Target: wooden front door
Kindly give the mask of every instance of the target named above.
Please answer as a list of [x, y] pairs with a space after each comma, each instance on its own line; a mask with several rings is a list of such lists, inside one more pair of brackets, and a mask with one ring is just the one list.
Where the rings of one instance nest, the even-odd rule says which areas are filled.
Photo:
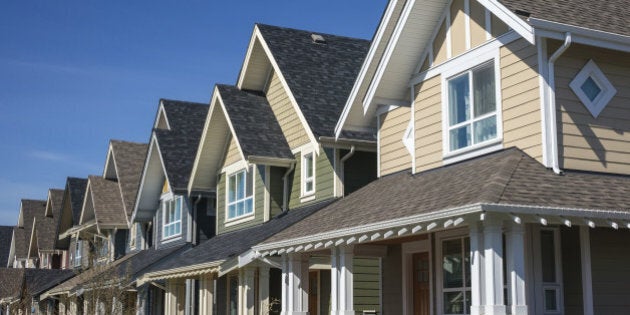
[[430, 315], [430, 271], [429, 256], [428, 252], [414, 253], [412, 257], [413, 263], [413, 315]]
[[319, 291], [319, 271], [309, 271], [309, 286], [308, 295], [309, 293], [308, 310], [310, 315], [318, 315]]

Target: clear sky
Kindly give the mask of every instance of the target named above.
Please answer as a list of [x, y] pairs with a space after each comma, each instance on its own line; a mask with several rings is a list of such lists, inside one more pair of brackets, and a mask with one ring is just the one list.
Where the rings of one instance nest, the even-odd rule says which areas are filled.
[[84, 177], [102, 172], [110, 139], [147, 142], [159, 99], [165, 98], [208, 103], [214, 83], [234, 83], [240, 69], [253, 27], [256, 22], [362, 38], [371, 39], [386, 5], [387, 0], [249, 1], [154, 0], [114, 1], [76, 0], [61, 1], [35, 0], [24, 1], [6, 0], [0, 6], [0, 225], [16, 225], [20, 198], [45, 199], [49, 188], [64, 188], [66, 176]]

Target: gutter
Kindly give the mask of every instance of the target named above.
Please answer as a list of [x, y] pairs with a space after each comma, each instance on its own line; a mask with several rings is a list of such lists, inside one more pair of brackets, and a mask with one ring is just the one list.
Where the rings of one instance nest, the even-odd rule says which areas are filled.
[[572, 37], [570, 32], [565, 33], [565, 39], [563, 45], [557, 50], [554, 53], [549, 59], [548, 64], [548, 81], [547, 94], [550, 112], [549, 114], [550, 120], [551, 146], [552, 168], [555, 174], [559, 175], [563, 173], [559, 166], [559, 156], [558, 139], [557, 128], [556, 111], [555, 88], [555, 61], [568, 49], [572, 42]]
[[289, 192], [288, 181], [288, 176], [295, 168], [295, 162], [293, 162], [289, 168], [287, 170], [283, 176], [283, 200], [282, 211], [285, 212], [288, 210], [288, 197]]

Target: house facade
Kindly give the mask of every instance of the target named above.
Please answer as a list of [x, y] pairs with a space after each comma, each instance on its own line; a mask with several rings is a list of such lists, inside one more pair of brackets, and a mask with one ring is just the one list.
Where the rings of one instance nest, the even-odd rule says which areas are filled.
[[[378, 134], [378, 180], [338, 202], [327, 207], [253, 248], [263, 257], [281, 257], [290, 261], [325, 253], [336, 267], [331, 280], [341, 288], [330, 299], [334, 314], [355, 314], [352, 291], [354, 271], [347, 261], [366, 247], [386, 253], [381, 260], [381, 314], [611, 314], [627, 312], [628, 306], [615, 292], [625, 292], [630, 274], [613, 265], [626, 263], [629, 257], [619, 249], [627, 246], [629, 209], [627, 151], [627, 83], [629, 43], [626, 22], [601, 26], [593, 21], [612, 14], [578, 1], [550, 5], [534, 1], [390, 1], [336, 129], [337, 137], [345, 132], [370, 130]], [[289, 283], [287, 295], [297, 297], [299, 307], [288, 310], [285, 314], [302, 314], [307, 311], [309, 293], [301, 286]], [[285, 270], [298, 284], [305, 280], [305, 272], [295, 272], [290, 263]], [[610, 8], [624, 4], [612, 1]]]

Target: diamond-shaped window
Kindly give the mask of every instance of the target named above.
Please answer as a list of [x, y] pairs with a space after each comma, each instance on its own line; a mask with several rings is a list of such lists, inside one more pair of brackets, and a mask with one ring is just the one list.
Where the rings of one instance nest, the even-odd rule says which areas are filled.
[[585, 65], [571, 82], [570, 86], [573, 91], [580, 100], [596, 119], [601, 112], [615, 95], [617, 91], [592, 59], [589, 62]]

